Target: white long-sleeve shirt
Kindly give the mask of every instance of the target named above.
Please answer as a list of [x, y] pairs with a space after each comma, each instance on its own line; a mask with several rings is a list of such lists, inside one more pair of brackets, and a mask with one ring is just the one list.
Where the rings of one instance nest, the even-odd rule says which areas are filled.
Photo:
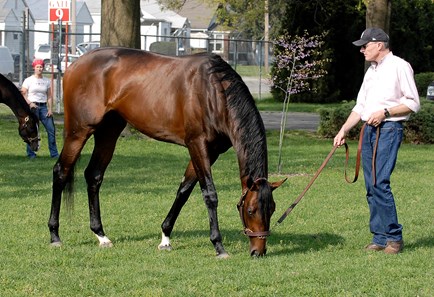
[[[410, 64], [404, 60], [394, 55], [390, 51], [378, 64], [373, 62], [365, 74], [363, 82], [357, 97], [357, 101], [353, 111], [357, 113], [361, 116], [362, 121], [367, 121], [372, 113], [385, 108], [390, 108], [402, 104], [404, 104], [414, 112], [418, 112], [420, 108], [420, 104], [418, 92], [415, 84], [413, 70]], [[407, 116], [391, 117], [385, 120], [392, 121], [405, 121], [409, 119], [410, 115]]]

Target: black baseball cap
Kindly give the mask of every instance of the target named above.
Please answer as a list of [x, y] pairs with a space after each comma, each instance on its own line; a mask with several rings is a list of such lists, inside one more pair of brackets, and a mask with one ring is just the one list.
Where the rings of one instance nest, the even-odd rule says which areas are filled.
[[359, 40], [352, 42], [356, 46], [362, 46], [368, 43], [369, 42], [374, 42], [378, 41], [387, 42], [389, 41], [389, 37], [382, 29], [378, 28], [367, 28], [362, 34]]

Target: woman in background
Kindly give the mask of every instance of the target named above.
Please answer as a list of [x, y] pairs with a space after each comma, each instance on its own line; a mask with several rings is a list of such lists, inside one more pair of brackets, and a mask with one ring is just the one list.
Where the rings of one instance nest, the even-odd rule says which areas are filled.
[[[52, 110], [53, 103], [51, 83], [49, 79], [43, 77], [42, 73], [44, 68], [44, 64], [43, 60], [34, 60], [32, 64], [34, 71], [33, 75], [25, 79], [22, 85], [21, 92], [29, 105], [33, 113], [37, 116], [39, 120], [44, 126], [47, 132], [48, 138], [48, 144], [51, 158], [58, 158], [58, 153], [55, 135], [55, 129]], [[29, 145], [27, 145], [27, 156], [32, 159], [36, 157], [36, 153], [30, 149]]]

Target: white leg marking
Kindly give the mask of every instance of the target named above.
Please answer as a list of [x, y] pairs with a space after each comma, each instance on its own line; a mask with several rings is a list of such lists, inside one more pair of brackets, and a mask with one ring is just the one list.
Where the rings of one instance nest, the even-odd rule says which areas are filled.
[[162, 238], [161, 242], [158, 247], [159, 250], [171, 250], [172, 248], [170, 242], [170, 238], [164, 235], [164, 233], [162, 233]]
[[103, 237], [96, 235], [96, 236], [99, 241], [99, 246], [102, 247], [111, 247], [113, 246], [112, 242], [107, 238], [109, 237], [103, 236]]

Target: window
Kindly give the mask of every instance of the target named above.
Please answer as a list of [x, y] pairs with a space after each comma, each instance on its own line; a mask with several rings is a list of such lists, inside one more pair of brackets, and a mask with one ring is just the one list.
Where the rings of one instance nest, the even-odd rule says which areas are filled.
[[210, 48], [212, 52], [221, 53], [224, 51], [224, 34], [213, 34], [213, 39], [210, 40]]

